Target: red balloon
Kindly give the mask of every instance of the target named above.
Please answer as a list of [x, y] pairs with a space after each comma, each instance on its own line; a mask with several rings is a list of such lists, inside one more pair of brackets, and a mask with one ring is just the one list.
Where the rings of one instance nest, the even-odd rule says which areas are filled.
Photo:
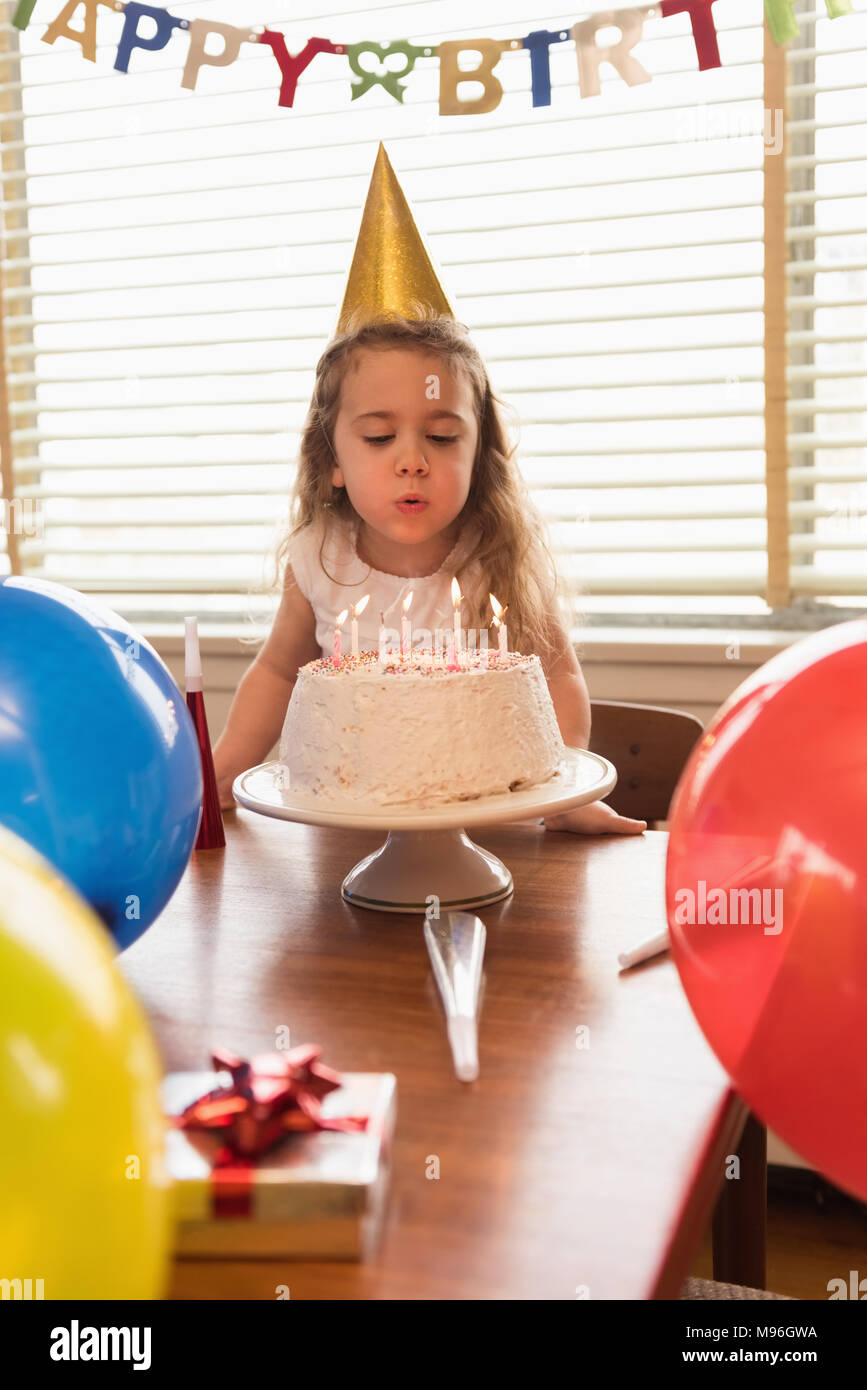
[[673, 956], [692, 1009], [713, 1050], [753, 1112], [822, 1173], [858, 1198], [867, 1199], [867, 692], [867, 619], [835, 625], [794, 644], [764, 665], [735, 691], [707, 728], [683, 772], [672, 803], [666, 875], [666, 898]]

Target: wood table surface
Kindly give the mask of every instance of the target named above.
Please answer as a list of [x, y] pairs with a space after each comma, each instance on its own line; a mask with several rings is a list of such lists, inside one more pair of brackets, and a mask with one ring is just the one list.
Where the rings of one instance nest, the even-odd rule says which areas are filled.
[[[278, 1028], [289, 1026], [292, 1044], [321, 1043], [324, 1062], [340, 1071], [392, 1071], [397, 1077], [397, 1116], [390, 1200], [380, 1249], [368, 1262], [175, 1260], [169, 1294], [174, 1298], [265, 1299], [287, 1284], [292, 1299], [675, 1299], [711, 1215], [724, 1175], [725, 1156], [735, 1151], [747, 1114], [694, 1020], [669, 955], [619, 975], [616, 952], [663, 929], [666, 834], [590, 837], [547, 831], [535, 820], [473, 831], [472, 838], [502, 858], [514, 874], [515, 894], [481, 914], [488, 930], [479, 1038], [480, 1079], [469, 1085], [456, 1080], [418, 916], [375, 912], [345, 905], [338, 890], [344, 873], [382, 841], [381, 834], [292, 824], [240, 809], [226, 816], [226, 849], [195, 854], [174, 896], [156, 924], [120, 957], [120, 967], [146, 1009], [166, 1070], [208, 1069], [210, 1047], [223, 1045], [245, 1055], [274, 1049]], [[439, 1178], [429, 1177], [433, 1155], [439, 1159]]]

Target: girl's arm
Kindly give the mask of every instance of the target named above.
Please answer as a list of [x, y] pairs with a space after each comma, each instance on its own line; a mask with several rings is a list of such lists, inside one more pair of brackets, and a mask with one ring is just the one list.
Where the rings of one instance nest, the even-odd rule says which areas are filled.
[[231, 706], [225, 728], [214, 747], [214, 762], [221, 807], [233, 810], [232, 783], [239, 773], [263, 761], [279, 737], [299, 667], [321, 655], [315, 636], [315, 617], [311, 606], [297, 586], [291, 568], [287, 566], [281, 603], [267, 640], [240, 682]]
[[546, 659], [545, 674], [563, 740], [568, 747], [587, 748], [589, 744], [591, 721], [590, 701], [586, 684], [575, 651], [561, 622], [552, 615], [548, 622], [548, 638], [555, 651]]
[[[590, 700], [583, 674], [573, 647], [558, 615], [553, 612], [549, 615], [548, 632], [554, 651], [546, 660], [545, 674], [563, 740], [568, 747], [585, 748], [589, 746], [591, 722]], [[613, 833], [641, 833], [647, 826], [646, 821], [622, 817], [604, 802], [598, 801], [544, 819], [546, 828], [588, 834]]]

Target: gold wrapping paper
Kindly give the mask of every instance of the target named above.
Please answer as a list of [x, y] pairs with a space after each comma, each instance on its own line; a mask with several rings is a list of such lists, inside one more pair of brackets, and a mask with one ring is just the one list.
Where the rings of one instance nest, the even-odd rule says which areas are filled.
[[[368, 1115], [368, 1129], [354, 1134], [324, 1130], [290, 1134], [241, 1172], [242, 1205], [249, 1205], [248, 1215], [215, 1215], [214, 1160], [222, 1142], [214, 1134], [171, 1128], [166, 1135], [168, 1168], [173, 1181], [173, 1199], [176, 1222], [175, 1254], [191, 1257], [255, 1258], [364, 1259], [374, 1252], [380, 1236], [389, 1187], [391, 1145], [396, 1115], [396, 1078], [391, 1073], [343, 1073], [340, 1088], [322, 1099], [322, 1116]], [[179, 1114], [186, 1105], [227, 1078], [229, 1073], [206, 1071], [169, 1074], [161, 1087], [165, 1114]]]

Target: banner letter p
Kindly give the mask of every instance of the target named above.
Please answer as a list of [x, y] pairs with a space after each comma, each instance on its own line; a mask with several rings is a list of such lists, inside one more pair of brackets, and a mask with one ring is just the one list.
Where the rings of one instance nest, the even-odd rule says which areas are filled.
[[[180, 86], [194, 90], [201, 65], [227, 66], [234, 62], [238, 55], [241, 43], [248, 37], [250, 31], [226, 24], [196, 19], [190, 22], [190, 47]], [[216, 33], [223, 38], [223, 48], [218, 54], [209, 53], [205, 47], [207, 38], [210, 33]]]
[[[166, 46], [174, 29], [187, 23], [163, 10], [129, 0], [124, 9], [124, 25], [118, 46], [114, 68], [119, 71], [128, 72], [130, 53], [136, 48], [157, 52]], [[156, 25], [156, 32], [149, 38], [140, 36], [137, 31], [138, 21], [143, 15], [153, 19]]]

